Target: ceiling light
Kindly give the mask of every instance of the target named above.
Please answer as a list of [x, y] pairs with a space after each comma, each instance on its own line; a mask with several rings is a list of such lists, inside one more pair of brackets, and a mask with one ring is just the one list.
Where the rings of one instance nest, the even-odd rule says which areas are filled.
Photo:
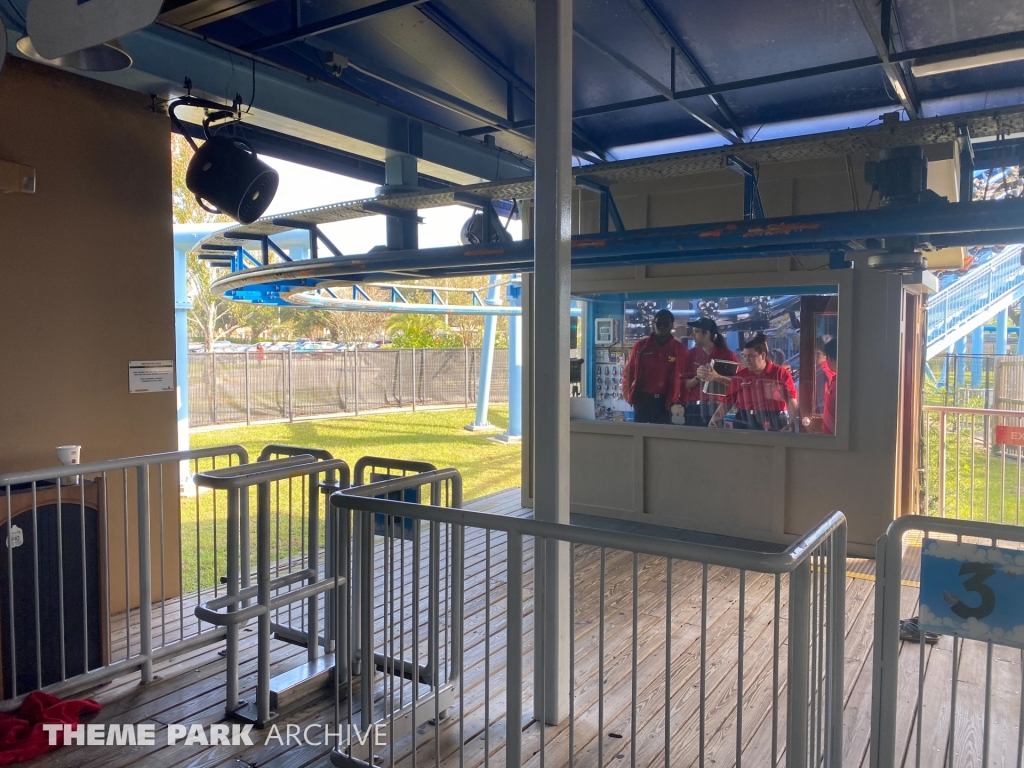
[[[188, 97], [174, 100], [168, 109], [172, 122], [195, 151], [186, 170], [186, 186], [195, 196], [200, 206], [213, 213], [222, 213], [243, 224], [249, 224], [258, 219], [267, 209], [275, 196], [279, 182], [279, 174], [259, 158], [248, 145], [237, 139], [214, 135], [209, 125], [215, 121], [236, 117], [236, 112], [227, 110], [219, 104], [201, 99]], [[206, 140], [202, 146], [197, 146], [175, 115], [175, 109], [182, 106], [191, 106], [214, 110], [203, 123]]]
[[86, 72], [110, 72], [124, 70], [132, 65], [132, 58], [116, 41], [112, 41], [80, 50], [55, 59], [46, 59], [37, 52], [28, 36], [24, 36], [16, 42], [17, 49], [28, 58], [43, 63], [62, 68]]
[[970, 55], [952, 59], [938, 60], [918, 59], [913, 62], [911, 70], [915, 77], [923, 77], [948, 73], [981, 67], [1024, 60], [1024, 48], [1013, 48], [1004, 50]]

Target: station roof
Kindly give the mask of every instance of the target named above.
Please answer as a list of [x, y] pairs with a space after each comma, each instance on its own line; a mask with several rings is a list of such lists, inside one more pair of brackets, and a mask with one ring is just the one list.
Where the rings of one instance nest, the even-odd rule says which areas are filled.
[[[1024, 61], [915, 77], [912, 63], [918, 59], [962, 57], [982, 49], [1024, 46], [1024, 7], [1004, 0], [828, 0], [716, 0], [574, 0], [574, 81], [575, 143], [578, 150], [602, 157], [626, 145], [705, 135], [710, 143], [750, 141], [761, 125], [854, 112], [903, 110], [904, 119], [994, 105], [984, 94], [1024, 87]], [[199, 31], [205, 36], [335, 83], [413, 116], [475, 137], [493, 133], [498, 142], [527, 156], [532, 155], [534, 59], [534, 5], [532, 0], [396, 0], [270, 1], [170, 0], [163, 20]], [[1024, 101], [1024, 90], [1002, 96], [1015, 104]]]
[[[777, 0], [574, 0], [574, 144], [580, 157], [588, 162], [748, 142], [834, 127], [859, 127], [875, 122], [883, 112], [900, 111], [906, 120], [1024, 104], [1024, 61], [1007, 61], [977, 68], [978, 57], [1024, 47], [1024, 6], [1003, 0]], [[200, 45], [230, 59], [233, 91], [269, 111], [277, 108], [253, 71], [253, 89], [244, 84], [248, 61], [279, 71], [302, 77], [318, 97], [368, 105], [458, 138], [457, 151], [477, 145], [507, 149], [518, 160], [488, 173], [486, 157], [462, 164], [461, 175], [441, 180], [460, 183], [530, 174], [533, 151], [534, 0], [166, 0], [158, 25], [145, 42], [151, 47], [172, 34], [185, 35], [184, 62], [176, 68], [147, 60], [142, 46], [123, 41], [145, 73], [103, 79], [164, 95], [181, 93], [181, 72], [195, 72], [196, 90], [203, 90], [201, 66], [188, 67]], [[0, 10], [16, 30], [29, 0], [0, 0]], [[220, 84], [204, 89], [220, 98], [232, 97]], [[921, 66], [930, 64], [941, 73], [927, 75]], [[817, 128], [796, 125], [817, 120]]]

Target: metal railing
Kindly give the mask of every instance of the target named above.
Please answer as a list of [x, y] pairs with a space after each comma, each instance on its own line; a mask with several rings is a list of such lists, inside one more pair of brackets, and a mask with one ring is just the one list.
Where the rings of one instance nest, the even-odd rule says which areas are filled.
[[[327, 514], [321, 522], [319, 511], [319, 477], [342, 488], [348, 486], [349, 470], [345, 461], [304, 454], [285, 446], [270, 446], [257, 463], [206, 471], [194, 475], [195, 485], [227, 491], [227, 557], [226, 594], [200, 603], [193, 611], [200, 620], [226, 629], [226, 715], [255, 723], [260, 729], [269, 723], [282, 697], [297, 688], [329, 671], [315, 668], [322, 645], [328, 653], [333, 650], [334, 638], [330, 629], [320, 634], [320, 595], [343, 586], [348, 576], [337, 577], [331, 561], [322, 575], [320, 568], [322, 521], [325, 542], [334, 540], [334, 516]], [[290, 486], [295, 477], [305, 481], [308, 503], [308, 523], [303, 519], [305, 549], [296, 563], [290, 559], [284, 563], [272, 555], [272, 486], [285, 482]], [[239, 699], [239, 632], [252, 618], [257, 620], [257, 682], [254, 702], [244, 702]], [[281, 639], [307, 647], [308, 665], [297, 676], [289, 672], [270, 680], [271, 631]], [[256, 554], [256, 584], [249, 585], [252, 562], [248, 517], [242, 510], [241, 498], [252, 488], [257, 489]], [[299, 628], [291, 622], [293, 604], [300, 603]], [[270, 455], [292, 454], [283, 458], [269, 459]], [[276, 563], [276, 576], [270, 576]], [[334, 473], [341, 475], [334, 484]]]
[[998, 256], [973, 269], [946, 288], [931, 296], [927, 302], [928, 322], [926, 341], [929, 357], [950, 346], [980, 323], [988, 320], [1002, 309], [1008, 306], [1024, 292], [1024, 271], [1020, 259], [1022, 245], [1015, 245], [1007, 248]]
[[[352, 512], [364, 532], [383, 516], [379, 543], [363, 538], [363, 579], [379, 573], [372, 603], [361, 605], [359, 643], [373, 646], [378, 676], [364, 666], [361, 679], [360, 725], [364, 732], [372, 722], [389, 728], [388, 747], [364, 747], [340, 738], [331, 754], [333, 764], [349, 768], [406, 761], [422, 765], [488, 764], [490, 758], [507, 765], [571, 765], [585, 758], [603, 766], [616, 751], [634, 766], [677, 765], [680, 758], [703, 767], [721, 761], [741, 763], [749, 750], [751, 763], [777, 765], [784, 753], [787, 767], [841, 766], [843, 737], [846, 521], [837, 511], [784, 551], [754, 552], [471, 511], [439, 505], [437, 482], [455, 478], [449, 469], [354, 488], [331, 495], [331, 505]], [[568, 689], [568, 716], [557, 725], [547, 725], [535, 702], [545, 702], [546, 673], [530, 677], [527, 665], [545, 671], [545, 639], [560, 633], [569, 639], [568, 656], [553, 682]], [[566, 626], [546, 623], [545, 590], [532, 565], [556, 549], [567, 555], [569, 588], [564, 600]], [[431, 505], [377, 497], [428, 484], [433, 488]], [[338, 731], [355, 724], [354, 706], [345, 711], [336, 699]], [[443, 638], [424, 653], [420, 637]], [[533, 697], [535, 716], [524, 717], [523, 703]], [[440, 599], [423, 600], [423, 580]], [[451, 507], [459, 506], [458, 491], [451, 489]], [[421, 527], [428, 524], [431, 539], [423, 542]], [[411, 544], [403, 532], [413, 520]]]
[[926, 516], [995, 522], [1019, 525], [1024, 524], [1024, 512], [1021, 508], [1023, 475], [1020, 446], [999, 443], [1000, 428], [1024, 427], [1024, 411], [934, 406], [923, 406], [922, 411], [921, 491], [919, 513]]
[[1001, 409], [1024, 411], [1024, 355], [968, 354], [951, 354], [935, 356], [927, 362], [924, 402], [928, 405]]
[[[908, 601], [901, 594], [905, 559], [920, 543], [904, 541], [909, 533], [915, 539], [933, 534], [995, 546], [998, 541], [1024, 544], [1024, 529], [1015, 526], [909, 515], [893, 522], [877, 544], [870, 765], [874, 768], [895, 768], [899, 766], [944, 765], [950, 768], [961, 765], [1021, 765], [1024, 760], [1024, 710], [1019, 707], [1024, 686], [1024, 651], [977, 640], [942, 635], [938, 644], [900, 642], [901, 618], [907, 616]], [[998, 750], [998, 759], [993, 759], [993, 750]]]
[[0, 520], [6, 544], [0, 551], [6, 562], [0, 564], [0, 652], [3, 668], [3, 700], [13, 700], [39, 687], [60, 696], [139, 670], [144, 684], [152, 680], [154, 662], [222, 640], [224, 629], [204, 629], [191, 615], [196, 596], [217, 596], [223, 559], [217, 530], [218, 502], [216, 495], [181, 496], [184, 474], [248, 462], [248, 455], [240, 445], [206, 449], [158, 454], [0, 475]]
[[[346, 414], [382, 409], [451, 406], [469, 407], [476, 404], [481, 355], [479, 348], [430, 348], [323, 351], [319, 352], [228, 352], [188, 353], [190, 426], [254, 422]], [[508, 349], [496, 349], [493, 363], [490, 403], [508, 402]]]

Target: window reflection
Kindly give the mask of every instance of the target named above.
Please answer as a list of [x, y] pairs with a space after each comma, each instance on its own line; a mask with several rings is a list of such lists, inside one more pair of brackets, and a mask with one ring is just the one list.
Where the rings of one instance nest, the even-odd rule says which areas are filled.
[[574, 418], [755, 431], [834, 433], [838, 385], [837, 326], [838, 297], [835, 290], [802, 293], [792, 289], [780, 294], [705, 297], [689, 295], [649, 294], [639, 297], [624, 294], [580, 297], [588, 302], [585, 350], [592, 361], [585, 365], [587, 402], [573, 403]]

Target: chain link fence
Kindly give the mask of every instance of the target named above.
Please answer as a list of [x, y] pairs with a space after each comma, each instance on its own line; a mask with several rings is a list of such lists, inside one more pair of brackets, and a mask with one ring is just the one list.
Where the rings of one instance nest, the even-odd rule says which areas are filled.
[[[243, 423], [348, 414], [381, 409], [450, 406], [470, 407], [476, 405], [481, 356], [480, 348], [429, 348], [326, 351], [322, 352], [229, 352], [189, 353], [189, 425], [196, 427], [220, 424]], [[489, 403], [508, 403], [508, 349], [495, 349]]]

